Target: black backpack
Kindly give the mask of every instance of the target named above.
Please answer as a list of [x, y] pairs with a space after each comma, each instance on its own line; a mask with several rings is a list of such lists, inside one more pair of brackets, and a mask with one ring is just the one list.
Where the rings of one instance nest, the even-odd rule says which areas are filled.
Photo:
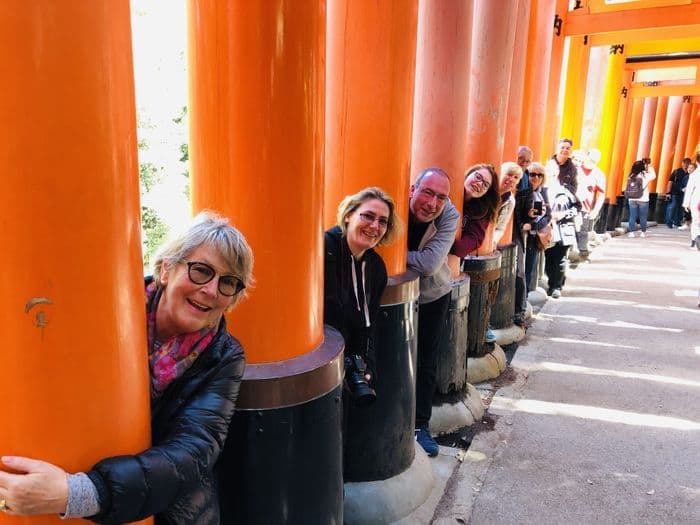
[[637, 199], [643, 196], [645, 187], [643, 183], [644, 181], [642, 174], [630, 174], [628, 178], [627, 184], [624, 192], [625, 196], [629, 199]]

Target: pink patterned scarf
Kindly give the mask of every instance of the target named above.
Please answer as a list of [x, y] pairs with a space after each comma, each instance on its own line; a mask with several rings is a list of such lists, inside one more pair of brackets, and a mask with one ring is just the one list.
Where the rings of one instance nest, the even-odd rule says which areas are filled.
[[160, 397], [167, 387], [190, 367], [213, 339], [219, 327], [219, 322], [213, 327], [206, 327], [196, 332], [174, 336], [161, 344], [156, 341], [156, 312], [163, 289], [152, 282], [146, 286], [146, 306], [151, 398], [154, 400]]

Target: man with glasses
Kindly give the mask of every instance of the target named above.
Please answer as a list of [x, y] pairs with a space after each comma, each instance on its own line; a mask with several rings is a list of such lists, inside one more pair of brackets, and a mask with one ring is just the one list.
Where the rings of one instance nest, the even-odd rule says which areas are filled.
[[443, 328], [448, 311], [452, 282], [451, 272], [447, 264], [447, 256], [454, 240], [459, 223], [459, 213], [449, 199], [450, 183], [448, 175], [440, 168], [428, 168], [419, 175], [409, 192], [409, 208], [407, 272], [420, 278], [416, 383], [416, 439], [429, 456], [435, 457], [440, 449], [428, 430], [432, 409], [432, 402], [435, 390], [438, 352], [444, 332]]
[[517, 187], [517, 191], [521, 191], [526, 189], [529, 187], [529, 183], [528, 168], [532, 162], [533, 157], [533, 153], [531, 149], [527, 146], [519, 146], [517, 156], [517, 163], [523, 171], [523, 175]]

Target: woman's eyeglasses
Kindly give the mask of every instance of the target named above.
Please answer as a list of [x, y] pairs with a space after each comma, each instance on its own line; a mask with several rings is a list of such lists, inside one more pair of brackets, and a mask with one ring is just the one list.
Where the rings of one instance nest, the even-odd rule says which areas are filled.
[[544, 173], [530, 172], [529, 171], [529, 176], [531, 177], [544, 178]]
[[[194, 261], [184, 261], [188, 268], [188, 276], [191, 282], [198, 285], [205, 285], [214, 279], [217, 274], [216, 270], [207, 264], [202, 262]], [[217, 286], [219, 293], [225, 296], [230, 297], [237, 295], [245, 288], [245, 284], [239, 279], [232, 275], [220, 275]]]
[[485, 180], [484, 176], [480, 173], [476, 171], [472, 174], [476, 180], [484, 190], [488, 190], [488, 189], [491, 185], [491, 183]]
[[379, 227], [384, 229], [388, 228], [389, 223], [388, 219], [383, 217], [379, 217], [372, 213], [368, 212], [363, 212], [358, 214], [362, 221], [368, 224], [373, 224], [376, 220], [379, 226]]

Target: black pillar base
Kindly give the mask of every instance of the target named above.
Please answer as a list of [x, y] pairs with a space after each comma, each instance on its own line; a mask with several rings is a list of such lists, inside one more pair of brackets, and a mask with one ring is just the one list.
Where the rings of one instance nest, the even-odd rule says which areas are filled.
[[262, 523], [314, 523], [343, 524], [342, 441], [341, 435], [342, 415], [343, 341], [339, 333], [327, 326], [323, 345], [309, 354], [281, 362], [248, 365], [241, 388], [238, 407], [232, 421], [227, 441], [217, 464], [222, 525]]
[[500, 274], [496, 298], [491, 307], [490, 321], [492, 328], [497, 329], [507, 328], [513, 324], [515, 297], [515, 281], [517, 265], [517, 251], [515, 243], [510, 245], [498, 248], [501, 254], [501, 259]]
[[346, 482], [359, 482], [381, 480], [391, 478], [408, 469], [414, 459], [415, 389], [417, 307], [418, 289], [418, 279], [388, 287], [383, 298], [376, 331], [375, 343], [377, 368], [375, 387], [377, 399], [371, 406], [349, 410], [345, 433], [345, 467], [344, 478]]
[[436, 394], [448, 394], [452, 392], [460, 392], [466, 384], [467, 349], [468, 333], [468, 311], [470, 287], [470, 280], [468, 274], [463, 274], [453, 282], [449, 308], [445, 328], [448, 335], [442, 338], [442, 346], [439, 353], [436, 374]]
[[484, 340], [490, 318], [491, 306], [495, 299], [498, 288], [498, 281], [500, 277], [501, 253], [497, 251], [493, 254], [482, 256], [468, 256], [462, 260], [462, 270], [470, 276], [470, 297], [468, 311], [468, 340], [467, 353], [468, 357], [479, 357], [487, 354], [490, 348], [485, 348]]

